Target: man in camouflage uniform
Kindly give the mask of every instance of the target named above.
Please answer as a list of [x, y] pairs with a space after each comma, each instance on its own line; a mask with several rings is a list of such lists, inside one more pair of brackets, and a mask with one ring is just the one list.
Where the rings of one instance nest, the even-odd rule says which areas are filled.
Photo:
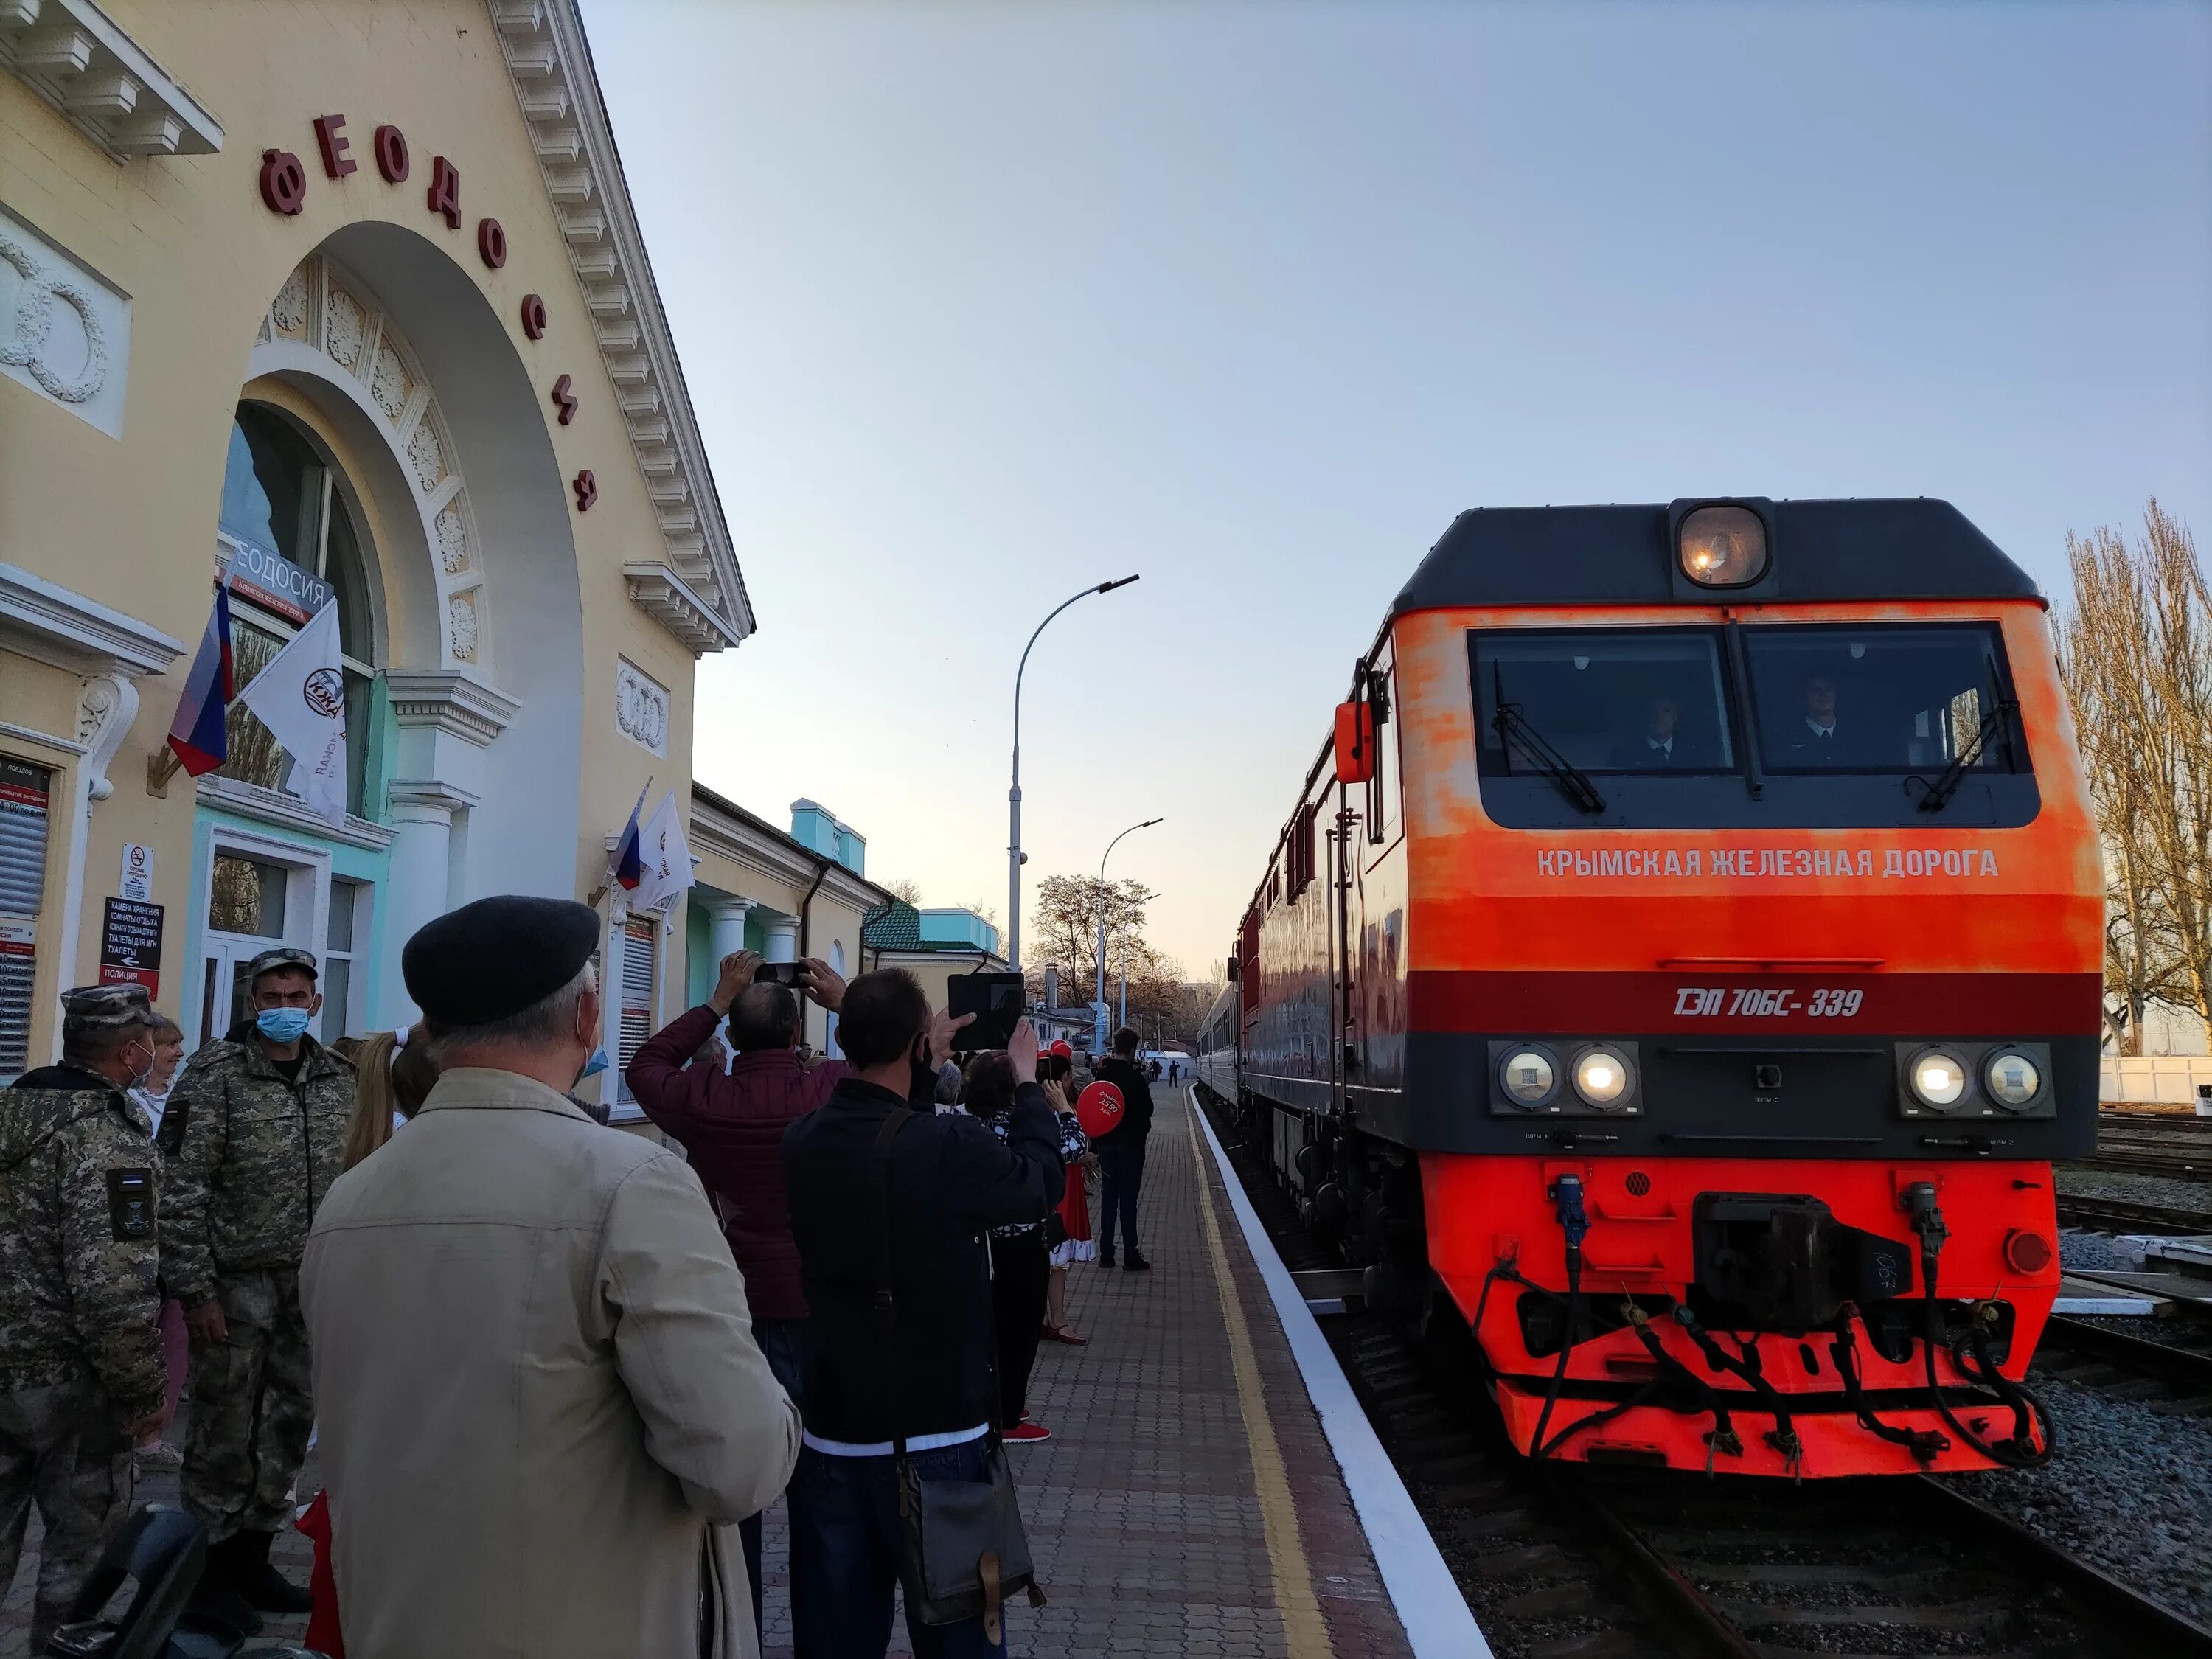
[[343, 1164], [343, 1146], [356, 1084], [351, 1063], [305, 1033], [306, 1022], [321, 1007], [313, 954], [283, 947], [258, 955], [248, 967], [248, 1011], [255, 1024], [196, 1052], [170, 1093], [160, 1137], [167, 1161], [161, 1230], [161, 1271], [169, 1293], [181, 1301], [192, 1343], [191, 1409], [180, 1486], [185, 1508], [209, 1528], [208, 1597], [231, 1590], [263, 1612], [306, 1612], [310, 1595], [280, 1576], [267, 1559], [276, 1534], [291, 1519], [292, 1491], [313, 1424], [308, 1344], [298, 1299], [297, 1271], [316, 1208]]
[[12, 1581], [34, 1498], [45, 1528], [29, 1646], [40, 1653], [106, 1544], [127, 1516], [132, 1493], [132, 1442], [161, 1416], [166, 1378], [157, 1328], [157, 1188], [160, 1161], [145, 1114], [124, 1094], [153, 1067], [155, 1021], [143, 987], [90, 987], [64, 996], [64, 1063], [28, 1073], [0, 1095], [0, 1592]]

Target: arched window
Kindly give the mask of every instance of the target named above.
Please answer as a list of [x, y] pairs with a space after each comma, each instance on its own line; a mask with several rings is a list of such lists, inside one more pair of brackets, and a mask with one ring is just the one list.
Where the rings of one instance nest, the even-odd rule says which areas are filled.
[[[235, 683], [243, 690], [325, 603], [336, 603], [346, 690], [349, 811], [362, 813], [375, 637], [372, 592], [362, 540], [333, 466], [301, 427], [270, 405], [240, 403], [231, 435], [219, 519], [218, 557], [229, 569]], [[241, 702], [232, 705], [227, 724], [229, 759], [220, 775], [276, 790], [289, 768], [266, 727]]]

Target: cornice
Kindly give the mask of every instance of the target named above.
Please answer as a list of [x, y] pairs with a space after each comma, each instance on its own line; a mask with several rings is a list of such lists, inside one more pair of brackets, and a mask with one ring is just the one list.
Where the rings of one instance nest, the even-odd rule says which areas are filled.
[[240, 781], [208, 774], [197, 780], [195, 792], [199, 804], [267, 824], [379, 853], [388, 848], [397, 836], [394, 830], [349, 814], [342, 826], [333, 826], [295, 798]]
[[385, 677], [395, 720], [403, 727], [429, 726], [486, 747], [510, 723], [522, 706], [518, 700], [478, 679], [459, 671], [392, 670]]
[[690, 586], [677, 572], [664, 563], [631, 561], [623, 567], [629, 599], [697, 655], [738, 644], [744, 635], [733, 630], [709, 601]]
[[618, 398], [641, 475], [656, 509], [665, 562], [674, 581], [712, 623], [658, 609], [632, 585], [633, 596], [697, 653], [735, 646], [756, 627], [697, 422], [632, 206], [575, 0], [487, 0], [511, 79], [568, 249], [583, 304], [611, 386]]
[[91, 0], [0, 0], [0, 67], [7, 68], [105, 152], [118, 161], [148, 155], [207, 155], [221, 150], [224, 133], [214, 118]]
[[0, 563], [0, 639], [28, 655], [82, 674], [111, 673], [126, 678], [162, 673], [185, 652], [182, 643], [142, 622], [11, 564]]

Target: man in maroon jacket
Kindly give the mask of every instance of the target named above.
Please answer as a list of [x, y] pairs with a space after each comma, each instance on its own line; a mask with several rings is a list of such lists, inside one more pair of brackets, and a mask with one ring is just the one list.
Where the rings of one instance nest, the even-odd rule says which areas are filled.
[[[801, 1336], [806, 1314], [781, 1157], [782, 1133], [790, 1124], [821, 1106], [848, 1069], [842, 1060], [802, 1065], [798, 1049], [803, 1029], [799, 997], [791, 988], [753, 980], [763, 959], [742, 950], [724, 958], [708, 1000], [679, 1017], [641, 1048], [625, 1073], [634, 1096], [652, 1123], [682, 1146], [717, 1208], [734, 1260], [743, 1273], [757, 1340], [777, 1378], [803, 1413]], [[823, 963], [810, 958], [800, 965], [805, 992], [833, 1012], [842, 1003], [845, 981]], [[761, 1620], [761, 1528], [758, 1516], [740, 1523], [758, 1629]], [[726, 1073], [700, 1053], [726, 1015], [734, 1059]]]

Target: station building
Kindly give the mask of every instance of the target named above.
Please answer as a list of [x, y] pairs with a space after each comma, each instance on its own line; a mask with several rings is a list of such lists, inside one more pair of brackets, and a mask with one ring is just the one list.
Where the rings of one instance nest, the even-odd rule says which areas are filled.
[[[603, 911], [608, 1048], [624, 1050], [686, 1004], [703, 965], [693, 938], [858, 957], [860, 916], [888, 896], [691, 781], [693, 682], [702, 656], [736, 647], [755, 624], [573, 0], [297, 0], [283, 7], [175, 5], [157, 0], [16, 0], [0, 7], [0, 1080], [56, 1053], [59, 990], [100, 979], [142, 978], [195, 1045], [231, 1024], [243, 963], [278, 941], [324, 955], [324, 1040], [409, 1020], [398, 947], [428, 917], [495, 890], [575, 896]], [[326, 602], [337, 605], [349, 766], [343, 821], [317, 817], [283, 788], [288, 764], [264, 727], [234, 704], [225, 767], [196, 780], [169, 766], [166, 738], [224, 570], [240, 686]], [[608, 848], [641, 791], [684, 804], [703, 885], [666, 916], [630, 917], [606, 880]]]

